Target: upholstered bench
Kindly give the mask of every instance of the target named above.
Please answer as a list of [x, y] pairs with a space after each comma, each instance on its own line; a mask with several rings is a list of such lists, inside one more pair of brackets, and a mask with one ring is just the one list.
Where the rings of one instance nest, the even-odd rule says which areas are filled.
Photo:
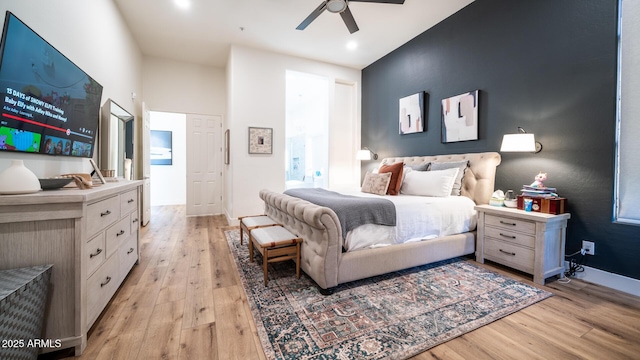
[[[240, 225], [240, 240], [241, 246], [243, 243], [243, 232], [246, 232], [251, 239], [251, 231], [260, 227], [280, 225], [274, 221], [266, 215], [253, 215], [251, 216], [247, 216], [239, 217]], [[251, 240], [248, 244], [250, 245]]]
[[268, 278], [268, 263], [295, 259], [296, 267], [296, 276], [300, 279], [300, 247], [302, 239], [281, 226], [275, 226], [263, 227], [254, 229], [251, 234], [249, 247], [250, 253], [250, 261], [253, 261], [253, 251], [254, 246], [262, 255], [263, 261], [264, 285], [267, 286]]

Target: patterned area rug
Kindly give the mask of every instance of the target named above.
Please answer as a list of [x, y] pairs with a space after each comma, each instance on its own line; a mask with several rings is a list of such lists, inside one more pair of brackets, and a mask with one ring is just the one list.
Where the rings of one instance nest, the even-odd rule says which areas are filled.
[[234, 257], [267, 359], [405, 359], [526, 307], [553, 294], [496, 274], [462, 259], [454, 259], [375, 277], [338, 286], [331, 296], [322, 296], [314, 282], [303, 273], [300, 279], [295, 278], [295, 264], [291, 261], [269, 264], [269, 285], [264, 287], [260, 253], [256, 251], [258, 263], [249, 263], [246, 235], [243, 246], [239, 241], [239, 230], [224, 232]]

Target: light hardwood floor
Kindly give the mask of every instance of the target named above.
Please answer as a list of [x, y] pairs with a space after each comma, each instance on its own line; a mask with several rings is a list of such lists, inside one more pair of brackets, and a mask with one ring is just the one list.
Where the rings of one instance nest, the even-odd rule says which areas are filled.
[[[91, 331], [88, 340], [88, 345], [81, 359], [265, 359], [238, 275], [224, 236], [224, 230], [231, 229], [223, 216], [185, 218], [185, 207], [177, 206], [153, 207], [151, 222], [141, 230], [141, 261], [134, 268]], [[525, 309], [420, 354], [415, 359], [640, 359], [640, 298], [579, 281], [574, 280], [567, 285], [554, 281], [543, 287], [556, 295]], [[517, 273], [497, 265], [483, 265], [534, 286], [529, 275]], [[47, 359], [65, 357], [64, 352], [40, 356]]]

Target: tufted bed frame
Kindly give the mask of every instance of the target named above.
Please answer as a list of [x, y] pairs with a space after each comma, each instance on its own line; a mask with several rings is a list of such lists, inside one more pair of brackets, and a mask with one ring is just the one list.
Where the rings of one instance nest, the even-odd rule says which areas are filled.
[[[260, 190], [260, 197], [265, 203], [265, 214], [283, 225], [292, 232], [303, 238], [301, 261], [301, 269], [314, 280], [321, 289], [329, 292], [339, 284], [425, 264], [474, 253], [475, 249], [475, 231], [423, 241], [342, 253], [343, 240], [341, 226], [335, 213], [329, 208], [317, 205], [298, 198], [266, 190]], [[462, 181], [461, 195], [469, 197], [477, 204], [487, 204], [494, 189], [496, 168], [501, 162], [501, 156], [495, 152], [386, 158], [380, 163], [390, 164], [402, 161], [407, 165], [420, 164], [427, 162], [443, 162], [469, 160], [469, 166]]]

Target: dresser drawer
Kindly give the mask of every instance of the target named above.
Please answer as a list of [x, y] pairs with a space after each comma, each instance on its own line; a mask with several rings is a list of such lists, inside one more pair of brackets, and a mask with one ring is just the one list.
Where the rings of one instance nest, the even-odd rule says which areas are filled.
[[497, 227], [503, 229], [507, 229], [512, 231], [516, 231], [527, 234], [535, 235], [535, 223], [531, 221], [517, 219], [492, 215], [488, 214], [485, 217], [485, 222], [486, 226], [490, 226]]
[[129, 217], [125, 217], [115, 224], [106, 230], [106, 236], [105, 240], [106, 248], [106, 256], [109, 257], [115, 252], [123, 241], [128, 238], [131, 233], [130, 219]]
[[535, 236], [531, 235], [528, 235], [513, 231], [509, 229], [488, 227], [485, 230], [485, 237], [494, 238], [508, 243], [522, 245], [531, 248], [535, 248]]
[[125, 215], [133, 211], [138, 209], [138, 190], [132, 190], [127, 192], [120, 195], [121, 209], [121, 214]]
[[511, 244], [491, 238], [485, 238], [484, 247], [484, 254], [485, 258], [514, 268], [529, 273], [533, 273], [534, 265], [534, 250]]
[[130, 216], [131, 223], [131, 227], [130, 231], [132, 235], [133, 234], [137, 231], [139, 230], [139, 226], [140, 222], [138, 212], [136, 209]]
[[87, 262], [87, 276], [93, 274], [98, 267], [103, 263], [106, 258], [105, 243], [105, 237], [103, 232], [98, 235], [90, 240], [87, 244], [85, 248], [85, 259]]
[[94, 274], [87, 279], [87, 321], [88, 327], [96, 320], [117, 289], [120, 282], [118, 265], [119, 265], [118, 255], [109, 257], [106, 261]]
[[119, 196], [114, 196], [89, 205], [87, 207], [87, 218], [86, 222], [87, 238], [92, 238], [93, 235], [114, 223], [120, 218], [120, 200]]
[[119, 250], [119, 258], [120, 280], [124, 279], [132, 267], [138, 259], [138, 249], [137, 236], [133, 235], [124, 243], [123, 243]]

